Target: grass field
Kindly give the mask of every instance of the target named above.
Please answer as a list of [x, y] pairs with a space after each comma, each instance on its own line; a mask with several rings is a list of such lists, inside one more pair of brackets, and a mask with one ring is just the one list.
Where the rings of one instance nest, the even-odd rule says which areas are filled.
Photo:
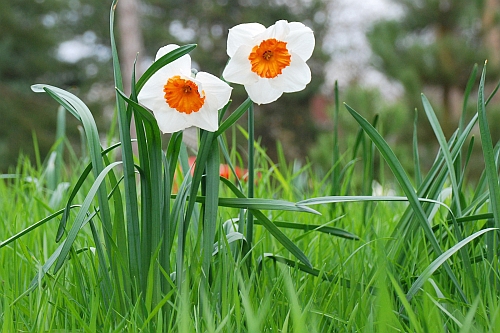
[[[124, 257], [119, 253], [120, 229], [113, 228], [110, 245], [117, 251], [106, 258], [103, 224], [98, 200], [92, 199], [84, 215], [85, 220], [57, 273], [52, 269], [62, 250], [55, 241], [61, 216], [73, 188], [82, 180], [74, 199], [66, 234], [96, 180], [89, 176], [83, 180], [84, 168], [91, 158], [69, 155], [64, 166], [56, 157], [34, 166], [22, 158], [13, 174], [3, 175], [0, 184], [1, 247], [0, 266], [0, 322], [3, 332], [163, 332], [168, 331], [191, 332], [494, 332], [500, 331], [498, 289], [498, 267], [497, 232], [491, 229], [498, 225], [494, 194], [498, 191], [497, 164], [499, 147], [488, 143], [487, 130], [481, 83], [477, 113], [448, 141], [444, 140], [430, 105], [423, 96], [424, 106], [442, 148], [430, 170], [420, 170], [417, 149], [415, 153], [415, 170], [405, 171], [387, 144], [367, 121], [351, 110], [361, 127], [356, 145], [346, 152], [333, 151], [337, 162], [324, 177], [312, 166], [286, 162], [283, 156], [274, 164], [256, 144], [254, 200], [237, 202], [234, 188], [221, 178], [219, 185], [218, 202], [214, 223], [214, 242], [208, 257], [204, 248], [206, 223], [207, 189], [194, 206], [182, 258], [178, 255], [180, 239], [173, 238], [168, 269], [161, 268], [158, 251], [150, 253], [150, 265], [146, 265], [144, 288], [135, 286]], [[486, 168], [478, 183], [473, 185], [467, 181], [472, 126], [479, 121]], [[246, 249], [244, 232], [238, 232], [238, 219], [247, 215], [244, 207], [251, 208], [255, 218], [252, 247]], [[299, 259], [262, 223], [263, 218], [278, 227], [311, 263], [311, 267]], [[120, 191], [110, 191], [109, 209], [115, 224], [123, 213], [124, 195], [123, 183], [118, 180]], [[181, 198], [189, 173], [184, 178], [178, 167], [175, 180], [178, 195], [170, 198], [172, 212], [180, 203], [184, 210], [190, 198]], [[390, 170], [393, 176], [382, 175], [374, 162], [378, 156], [386, 160], [385, 173]], [[224, 150], [231, 161], [242, 160], [234, 148]], [[184, 279], [180, 283], [174, 271], [183, 266]], [[246, 193], [249, 182], [241, 181], [241, 193]], [[187, 157], [181, 147], [178, 158], [185, 163]], [[374, 190], [374, 179], [385, 181]], [[105, 288], [107, 272], [111, 289]], [[62, 146], [55, 145], [55, 157]], [[137, 198], [144, 199], [139, 189]], [[220, 147], [228, 147], [222, 139]], [[237, 183], [232, 175], [229, 183]]]

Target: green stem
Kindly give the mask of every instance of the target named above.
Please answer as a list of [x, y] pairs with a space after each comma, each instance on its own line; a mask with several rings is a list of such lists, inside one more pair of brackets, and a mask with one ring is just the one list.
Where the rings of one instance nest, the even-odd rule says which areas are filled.
[[[247, 198], [254, 198], [254, 149], [255, 151], [254, 142], [254, 105], [255, 104], [251, 103], [248, 110], [248, 191]], [[246, 237], [249, 249], [251, 249], [252, 244], [253, 240], [253, 225], [254, 223], [253, 218], [253, 214], [247, 209], [247, 232]]]

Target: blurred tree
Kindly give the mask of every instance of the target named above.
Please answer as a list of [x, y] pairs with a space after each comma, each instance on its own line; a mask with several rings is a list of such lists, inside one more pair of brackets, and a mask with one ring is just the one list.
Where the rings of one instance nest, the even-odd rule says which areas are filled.
[[[484, 38], [497, 24], [493, 24], [494, 19], [486, 18], [491, 22], [488, 27], [484, 25], [484, 15], [489, 12], [498, 13], [497, 7], [485, 6], [485, 0], [394, 0], [402, 6], [404, 13], [399, 20], [382, 21], [375, 24], [368, 35], [372, 49], [376, 56], [375, 65], [391, 78], [398, 80], [404, 85], [411, 109], [421, 104], [419, 96], [425, 87], [430, 87], [440, 95], [443, 111], [443, 126], [448, 132], [454, 128], [457, 114], [461, 112], [460, 104], [456, 105], [454, 96], [460, 97], [464, 89], [474, 63], [482, 64], [491, 52], [491, 48]], [[490, 66], [489, 74], [494, 70], [496, 66]]]
[[[28, 154], [33, 152], [32, 131], [37, 123], [48, 125], [50, 111], [55, 114], [55, 107], [52, 105], [53, 110], [49, 110], [46, 99], [35, 99], [29, 85], [49, 73], [64, 72], [65, 67], [61, 68], [52, 51], [57, 42], [50, 33], [51, 29], [49, 20], [45, 22], [38, 14], [43, 13], [47, 14], [51, 10], [42, 4], [17, 1], [0, 0], [0, 64], [0, 88], [2, 99], [0, 106], [0, 112], [2, 119], [0, 126], [0, 170], [5, 170], [9, 162], [15, 161], [21, 148]], [[47, 132], [37, 132], [40, 146], [50, 145], [48, 137], [53, 130], [47, 127]]]
[[[65, 88], [77, 87], [76, 92], [88, 91], [97, 78], [101, 68], [94, 64], [106, 59], [105, 51], [100, 55], [92, 53], [88, 44], [97, 45], [94, 34], [87, 28], [93, 24], [87, 19], [96, 16], [98, 12], [94, 6], [80, 4], [78, 1], [56, 0], [16, 1], [0, 0], [0, 88], [2, 100], [0, 111], [2, 118], [0, 125], [0, 172], [6, 172], [8, 167], [15, 164], [20, 151], [33, 158], [34, 148], [32, 137], [34, 132], [43, 158], [54, 143], [57, 106], [49, 97], [33, 93], [29, 87], [35, 83], [47, 83]], [[77, 48], [76, 55], [94, 59], [92, 61], [64, 61], [59, 52], [62, 42], [73, 40]], [[69, 136], [78, 137], [76, 126], [68, 126]]]

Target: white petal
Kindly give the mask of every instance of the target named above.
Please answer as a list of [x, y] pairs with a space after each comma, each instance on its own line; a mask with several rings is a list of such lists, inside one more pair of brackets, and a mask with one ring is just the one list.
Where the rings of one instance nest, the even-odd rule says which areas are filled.
[[162, 96], [157, 93], [160, 92], [163, 90], [161, 82], [162, 80], [164, 85], [166, 81], [167, 80], [163, 81], [162, 75], [156, 75], [159, 73], [155, 73], [148, 81], [147, 80], [138, 95], [138, 99], [142, 104], [142, 99], [145, 98], [153, 98], [157, 96]]
[[249, 84], [257, 82], [258, 78], [258, 75], [251, 71], [251, 64], [248, 58], [252, 50], [252, 46], [247, 46], [245, 45], [238, 48], [238, 49], [233, 56], [229, 61], [224, 70], [222, 75], [226, 81], [241, 84]]
[[313, 32], [310, 28], [299, 22], [289, 22], [290, 32], [284, 41], [287, 42], [287, 49], [291, 52], [296, 54], [302, 58], [302, 60], [307, 61], [311, 56], [313, 52], [315, 45], [315, 40]]
[[289, 24], [288, 22], [284, 20], [279, 20], [281, 21], [278, 21], [273, 25], [269, 27], [263, 32], [257, 36], [254, 40], [254, 44], [258, 44], [263, 40], [269, 39], [273, 38], [282, 41], [284, 41], [287, 35], [289, 34], [290, 30]]
[[198, 72], [196, 76], [196, 80], [200, 82], [208, 100], [208, 96], [213, 96], [215, 100], [215, 108], [219, 109], [226, 105], [229, 100], [231, 94], [232, 88], [226, 83], [215, 76], [211, 74], [204, 72]]
[[181, 75], [180, 70], [168, 64], [160, 69], [147, 80], [138, 95], [138, 100], [139, 102], [154, 111], [158, 106], [165, 104], [163, 88], [169, 78], [175, 75]]
[[166, 107], [161, 110], [154, 111], [154, 114], [160, 129], [163, 133], [173, 133], [184, 129], [191, 126], [191, 123], [186, 119], [184, 114], [182, 114], [171, 108], [165, 103]]
[[166, 54], [180, 47], [179, 45], [175, 44], [169, 44], [165, 46], [160, 48], [157, 52], [155, 59], [156, 60], [157, 60]]
[[197, 112], [193, 112], [185, 117], [189, 117], [189, 121], [192, 125], [203, 129], [211, 132], [215, 132], [218, 128], [218, 109], [216, 104], [217, 100], [209, 98], [214, 96], [207, 95], [205, 102], [201, 109]]
[[258, 104], [267, 104], [277, 100], [282, 94], [283, 90], [276, 89], [275, 87], [271, 86], [268, 79], [261, 79], [256, 83], [244, 86], [248, 94], [252, 101]]
[[267, 29], [264, 26], [258, 23], [247, 23], [245, 24], [240, 24], [230, 29], [229, 30], [227, 44], [227, 53], [229, 57], [233, 57], [234, 54], [239, 47], [243, 45], [252, 45], [252, 41], [255, 36]]
[[157, 72], [146, 82], [141, 90], [138, 95], [138, 99], [139, 103], [143, 104], [148, 108], [152, 110], [157, 110], [162, 108], [166, 103], [164, 97], [163, 87], [166, 82], [168, 78], [164, 79], [164, 77], [161, 73]]
[[[191, 70], [191, 57], [187, 54], [183, 56], [166, 65], [164, 68], [168, 66], [168, 67], [177, 69], [181, 69], [184, 71], [190, 72]], [[168, 45], [163, 47], [159, 49], [156, 55], [155, 61], [157, 60], [168, 53], [178, 48], [179, 48], [179, 46], [175, 44], [170, 44]]]
[[311, 73], [310, 69], [306, 63], [299, 57], [295, 54], [293, 52], [290, 65], [283, 69], [282, 74], [277, 76], [276, 78], [270, 79], [270, 85], [276, 89], [280, 89], [284, 92], [294, 92], [298, 91], [303, 90], [306, 86], [311, 80]]

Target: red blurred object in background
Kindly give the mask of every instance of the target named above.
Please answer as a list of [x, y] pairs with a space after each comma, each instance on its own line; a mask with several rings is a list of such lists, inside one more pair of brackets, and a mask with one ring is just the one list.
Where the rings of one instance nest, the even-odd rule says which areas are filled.
[[[241, 180], [246, 181], [248, 177], [248, 171], [247, 169], [243, 169], [235, 165], [234, 170], [237, 178]], [[219, 171], [220, 176], [229, 179], [231, 174], [231, 169], [228, 164], [220, 164]], [[195, 156], [190, 156], [188, 159], [189, 165], [191, 168], [191, 173], [192, 175], [194, 171], [193, 166], [195, 164], [196, 158]]]

